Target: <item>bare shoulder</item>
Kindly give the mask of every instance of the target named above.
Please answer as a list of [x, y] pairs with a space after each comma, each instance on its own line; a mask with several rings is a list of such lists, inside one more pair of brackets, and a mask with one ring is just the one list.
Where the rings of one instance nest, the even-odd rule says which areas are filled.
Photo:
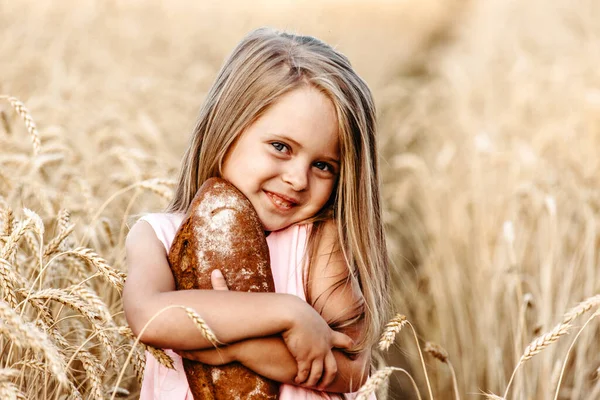
[[127, 236], [125, 244], [128, 273], [124, 291], [124, 303], [132, 294], [136, 297], [166, 291], [175, 290], [174, 280], [168, 263], [167, 256], [164, 246], [157, 237], [151, 225], [145, 221], [138, 221], [133, 226]]

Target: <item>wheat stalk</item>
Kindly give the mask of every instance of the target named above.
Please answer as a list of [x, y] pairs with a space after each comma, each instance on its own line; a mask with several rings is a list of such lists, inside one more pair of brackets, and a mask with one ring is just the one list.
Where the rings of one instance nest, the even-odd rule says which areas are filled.
[[17, 377], [20, 373], [20, 371], [16, 369], [12, 368], [0, 368], [0, 381], [8, 381]]
[[31, 137], [33, 146], [33, 153], [34, 157], [38, 155], [41, 149], [41, 141], [40, 136], [35, 123], [29, 111], [22, 102], [15, 97], [5, 95], [1, 95], [0, 99], [4, 99], [8, 101], [14, 109], [22, 118], [29, 133]]
[[111, 314], [107, 307], [106, 303], [90, 288], [82, 285], [73, 285], [66, 288], [65, 290], [71, 293], [77, 294], [81, 299], [85, 300], [88, 304], [89, 308], [96, 310], [104, 322], [114, 325], [114, 322]]
[[109, 266], [105, 260], [99, 256], [92, 250], [87, 248], [80, 247], [73, 250], [68, 251], [62, 254], [70, 254], [75, 255], [87, 261], [99, 270], [115, 289], [117, 289], [121, 294], [124, 286], [124, 282], [127, 275]]
[[507, 396], [516, 373], [520, 366], [524, 363], [559, 339], [559, 338], [568, 333], [571, 326], [569, 323], [559, 323], [551, 331], [539, 336], [530, 343], [526, 348], [517, 365], [514, 369], [503, 396], [505, 399]]
[[429, 354], [443, 363], [447, 363], [448, 361], [448, 354], [446, 350], [439, 345], [432, 342], [426, 342], [424, 347], [424, 351]]
[[592, 320], [600, 315], [600, 308], [591, 316], [588, 319], [585, 323], [580, 329], [575, 337], [568, 350], [563, 363], [556, 388], [554, 398], [554, 400], [558, 399], [558, 396], [563, 377], [566, 367], [569, 356], [577, 340], [583, 331], [586, 327]]
[[[222, 344], [203, 319], [191, 308], [179, 305], [171, 305], [163, 308], [154, 314], [146, 323], [139, 333], [122, 368], [115, 386], [119, 385], [124, 375], [126, 366], [130, 361], [137, 345], [139, 343], [139, 339], [150, 325], [159, 315], [168, 310], [175, 308], [182, 308], [203, 335], [206, 338], [214, 345]], [[110, 399], [114, 400], [114, 392]]]
[[559, 339], [559, 338], [568, 333], [572, 325], [562, 323], [557, 325], [550, 331], [540, 336], [530, 343], [525, 350], [519, 362], [519, 366], [540, 352]]
[[133, 369], [139, 384], [142, 384], [145, 367], [146, 363], [145, 354], [141, 348], [136, 346], [132, 346], [131, 350], [132, 354], [132, 358], [131, 360], [133, 367]]
[[492, 393], [483, 393], [486, 399], [491, 400], [508, 400], [504, 397], [502, 397]]
[[[148, 345], [142, 342], [138, 342], [143, 350], [150, 352], [155, 359], [161, 364], [166, 367], [170, 369], [174, 369], [174, 362], [172, 358], [161, 349]], [[135, 340], [136, 338], [130, 328], [125, 326], [123, 326], [118, 328], [118, 332], [122, 335], [131, 339]]]
[[78, 357], [82, 362], [87, 377], [90, 383], [91, 393], [95, 399], [102, 400], [104, 399], [102, 382], [100, 378], [106, 372], [104, 368], [92, 354], [84, 350], [80, 350], [78, 356]]
[[57, 349], [45, 333], [31, 324], [26, 322], [5, 302], [0, 302], [0, 333], [7, 335], [14, 344], [20, 347], [33, 349], [44, 354], [50, 370], [61, 384], [67, 386], [68, 384], [68, 379], [65, 373], [65, 368], [61, 358]]
[[4, 246], [0, 252], [0, 258], [9, 259], [14, 252], [19, 241], [22, 238], [26, 231], [30, 229], [33, 223], [33, 221], [29, 218], [26, 219], [18, 222], [18, 223], [9, 236]]
[[53, 254], [60, 249], [65, 240], [72, 232], [75, 226], [75, 225], [69, 223], [70, 214], [68, 210], [60, 210], [57, 220], [58, 229], [58, 233], [46, 246], [44, 250], [43, 256], [46, 257]]
[[0, 398], [4, 400], [28, 400], [25, 396], [19, 389], [15, 384], [9, 381], [0, 381]]
[[142, 181], [137, 184], [138, 187], [149, 190], [154, 193], [164, 198], [168, 201], [172, 200], [173, 194], [171, 189], [166, 188], [159, 182], [163, 181], [159, 179], [151, 179], [149, 180]]
[[68, 293], [63, 289], [44, 289], [43, 291], [34, 292], [29, 294], [29, 299], [48, 300], [56, 301], [79, 312], [82, 315], [88, 320], [93, 328], [95, 333], [107, 352], [112, 365], [116, 367], [118, 364], [118, 359], [111, 341], [106, 332], [106, 327], [101, 324], [102, 318], [99, 314], [90, 307], [79, 297], [72, 294]]
[[16, 309], [18, 303], [17, 301], [15, 285], [18, 279], [13, 267], [6, 259], [0, 258], [0, 284], [2, 288], [3, 292], [3, 301], [5, 298], [11, 308]]
[[195, 310], [189, 307], [183, 307], [183, 308], [188, 316], [199, 330], [202, 332], [203, 336], [209, 340], [215, 347], [220, 343], [216, 336], [210, 328], [206, 323]]
[[[19, 366], [36, 370], [41, 373], [45, 374], [47, 370], [47, 365], [39, 360], [28, 358], [29, 359], [19, 361], [12, 366], [14, 367]], [[75, 385], [72, 381], [67, 381], [70, 391], [70, 397], [77, 400], [81, 400], [83, 399], [81, 394]]]
[[11, 233], [13, 228], [14, 218], [13, 210], [8, 207], [6, 207], [3, 211], [3, 228], [2, 235], [5, 236], [10, 236]]
[[460, 397], [458, 389], [458, 385], [456, 376], [454, 368], [449, 360], [448, 353], [444, 348], [437, 344], [430, 342], [425, 343], [424, 351], [448, 366], [451, 373], [454, 395], [456, 400], [460, 400]]
[[418, 400], [422, 400], [416, 383], [410, 374], [405, 369], [396, 367], [385, 367], [379, 370], [378, 370], [372, 375], [368, 379], [362, 387], [358, 391], [356, 394], [355, 400], [368, 400], [369, 397], [390, 377], [392, 373], [396, 371], [404, 373], [410, 380], [413, 387], [417, 396]]
[[581, 302], [576, 306], [569, 310], [564, 316], [563, 320], [563, 324], [571, 323], [574, 319], [590, 310], [592, 308], [600, 306], [600, 294], [597, 294], [586, 299]]
[[108, 240], [110, 246], [113, 247], [116, 245], [114, 240], [114, 236], [111, 229], [110, 222], [105, 218], [103, 218], [100, 220], [103, 227], [104, 232]]

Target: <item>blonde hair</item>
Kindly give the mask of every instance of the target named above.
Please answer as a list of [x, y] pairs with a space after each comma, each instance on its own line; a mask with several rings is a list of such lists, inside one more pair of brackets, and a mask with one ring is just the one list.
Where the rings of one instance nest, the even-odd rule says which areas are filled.
[[[227, 151], [243, 131], [284, 94], [304, 85], [311, 85], [327, 95], [335, 107], [338, 120], [341, 164], [338, 182], [327, 205], [309, 221], [314, 223], [308, 244], [308, 260], [314, 259], [323, 221], [335, 218], [340, 248], [349, 266], [348, 278], [341, 280], [332, 290], [344, 284], [357, 285], [364, 296], [352, 317], [334, 324], [339, 327], [363, 319], [365, 326], [363, 340], [357, 344], [357, 349], [363, 349], [373, 345], [389, 316], [389, 265], [383, 228], [375, 132], [375, 108], [371, 93], [365, 82], [355, 73], [346, 57], [318, 39], [280, 32], [267, 28], [260, 28], [248, 34], [238, 45], [222, 67], [201, 109], [190, 143], [184, 156], [175, 195], [167, 210], [171, 212], [186, 212], [197, 190], [206, 179], [219, 175]], [[314, 304], [308, 296], [309, 303]]]

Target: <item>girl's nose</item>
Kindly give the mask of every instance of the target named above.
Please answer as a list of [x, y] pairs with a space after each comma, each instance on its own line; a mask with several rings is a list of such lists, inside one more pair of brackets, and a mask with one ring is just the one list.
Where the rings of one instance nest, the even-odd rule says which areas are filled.
[[308, 185], [308, 168], [302, 166], [294, 165], [290, 165], [289, 167], [282, 176], [282, 180], [291, 186], [294, 191], [301, 191], [306, 189]]

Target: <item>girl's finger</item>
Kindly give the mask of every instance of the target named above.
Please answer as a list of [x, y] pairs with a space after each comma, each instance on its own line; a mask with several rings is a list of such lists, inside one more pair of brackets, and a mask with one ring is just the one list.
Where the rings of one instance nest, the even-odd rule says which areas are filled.
[[302, 384], [308, 379], [310, 371], [310, 366], [311, 366], [310, 362], [305, 362], [298, 363], [298, 370], [297, 375], [295, 379], [295, 383], [299, 385], [300, 384]]
[[348, 336], [340, 332], [334, 331], [332, 333], [332, 346], [336, 348], [347, 349], [351, 349], [354, 345], [354, 343], [352, 339]]
[[311, 367], [311, 370], [309, 378], [305, 383], [306, 386], [311, 387], [316, 387], [317, 384], [321, 378], [323, 371], [323, 362], [320, 360], [314, 360]]
[[216, 269], [212, 271], [211, 276], [211, 282], [214, 290], [229, 290], [227, 284], [223, 275], [221, 271], [217, 269]]
[[325, 390], [334, 380], [337, 374], [337, 363], [334, 356], [332, 352], [328, 352], [324, 360], [325, 368], [321, 381], [318, 384], [318, 390]]

